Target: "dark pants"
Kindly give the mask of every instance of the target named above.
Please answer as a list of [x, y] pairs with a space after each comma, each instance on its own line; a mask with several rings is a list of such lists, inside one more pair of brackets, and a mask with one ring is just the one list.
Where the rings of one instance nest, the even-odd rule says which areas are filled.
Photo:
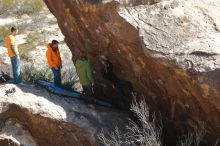
[[85, 85], [87, 86], [83, 86], [83, 90], [85, 95], [85, 100], [87, 104], [94, 104], [95, 102], [95, 98], [93, 96], [93, 92], [92, 85]]
[[15, 56], [13, 57], [11, 57], [12, 70], [13, 72], [14, 83], [17, 84], [21, 82], [21, 69], [20, 60]]
[[128, 110], [126, 109], [130, 109], [130, 106], [129, 106], [132, 102], [133, 97], [131, 96], [131, 92], [134, 92], [133, 86], [132, 86], [131, 82], [124, 80], [120, 80], [114, 84], [119, 90], [120, 88], [120, 92], [122, 95], [122, 100], [121, 105], [124, 109]]
[[123, 95], [127, 95], [126, 92], [126, 88], [127, 90], [127, 91], [131, 92], [135, 92], [134, 91], [132, 84], [128, 81], [124, 80], [121, 80], [116, 83], [115, 84], [116, 87], [120, 89]]
[[52, 69], [54, 77], [54, 84], [57, 86], [61, 86], [61, 69]]

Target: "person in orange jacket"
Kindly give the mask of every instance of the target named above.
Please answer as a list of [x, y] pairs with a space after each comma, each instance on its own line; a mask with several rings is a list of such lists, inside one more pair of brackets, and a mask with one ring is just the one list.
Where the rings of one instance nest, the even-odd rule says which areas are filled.
[[59, 42], [57, 40], [53, 40], [52, 42], [47, 45], [47, 49], [46, 56], [48, 64], [48, 66], [52, 69], [54, 76], [54, 84], [57, 86], [61, 86], [61, 75], [62, 61], [60, 56], [60, 52], [58, 46]]
[[17, 34], [17, 29], [14, 27], [12, 27], [11, 30], [11, 34], [8, 36], [6, 38], [5, 43], [6, 41], [6, 46], [8, 50], [8, 56], [10, 57], [12, 66], [13, 75], [14, 79], [14, 83], [16, 84], [20, 84], [22, 80], [21, 79], [21, 70], [20, 59], [18, 49], [16, 42], [15, 37]]

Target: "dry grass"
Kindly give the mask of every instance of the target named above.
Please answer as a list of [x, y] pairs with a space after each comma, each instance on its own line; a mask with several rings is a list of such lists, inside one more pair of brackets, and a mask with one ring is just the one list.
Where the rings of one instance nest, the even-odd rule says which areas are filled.
[[203, 124], [199, 126], [196, 126], [193, 131], [188, 133], [188, 135], [186, 135], [183, 139], [179, 140], [178, 145], [179, 146], [191, 146], [191, 145], [195, 146], [199, 146], [204, 137], [205, 133], [205, 131], [204, 124]]
[[0, 11], [2, 12], [12, 8], [15, 3], [15, 1], [13, 0], [0, 0]]
[[[106, 146], [162, 146], [162, 139], [161, 135], [162, 131], [162, 124], [156, 124], [156, 118], [157, 117], [153, 116], [153, 121], [149, 121], [149, 109], [147, 105], [145, 100], [138, 102], [134, 100], [131, 106], [131, 109], [138, 119], [138, 124], [130, 119], [129, 125], [126, 128], [126, 132], [124, 133], [120, 131], [117, 127], [115, 128], [114, 132], [110, 133], [106, 133], [102, 130], [99, 134], [98, 137], [101, 143]], [[199, 125], [201, 126], [197, 126], [185, 136], [178, 141], [177, 146], [199, 146], [205, 134], [205, 131], [204, 124]], [[218, 140], [217, 139], [216, 145], [218, 144]], [[158, 122], [161, 123], [163, 122]]]
[[127, 133], [121, 133], [119, 129], [116, 127], [115, 131], [109, 134], [106, 134], [102, 131], [98, 136], [99, 139], [102, 144], [106, 146], [132, 146], [136, 145], [143, 146], [158, 146], [162, 145], [161, 135], [162, 131], [162, 127], [160, 123], [160, 125], [156, 124], [156, 119], [154, 115], [153, 121], [150, 121], [149, 116], [149, 109], [147, 105], [145, 100], [138, 102], [134, 100], [131, 106], [131, 109], [137, 117], [140, 122], [139, 124], [131, 120], [130, 120], [129, 124], [126, 128]]
[[0, 0], [0, 13], [3, 13], [8, 12], [13, 13], [19, 15], [25, 14], [26, 13], [30, 14], [31, 13], [35, 13], [41, 11], [45, 6], [44, 2], [42, 1], [44, 0]]
[[[0, 40], [5, 40], [6, 36], [8, 35], [10, 31], [9, 31], [8, 27], [4, 26], [5, 27], [0, 27]], [[10, 28], [10, 27], [9, 26], [9, 28]]]
[[32, 10], [35, 12], [38, 12], [44, 8], [45, 6], [44, 2], [42, 1], [44, 0], [29, 0], [28, 3], [29, 7], [33, 9]]
[[27, 64], [23, 64], [22, 67], [21, 76], [22, 74], [22, 79], [27, 82], [35, 83], [39, 80], [44, 80], [51, 81], [52, 83], [53, 79], [53, 75], [49, 68], [38, 68], [34, 66], [34, 62]]
[[[27, 57], [22, 55], [21, 58], [23, 60], [29, 60], [29, 63], [23, 63], [21, 72], [22, 78], [24, 81], [32, 83], [37, 83], [38, 80], [45, 80], [51, 82], [53, 82], [53, 74], [51, 70], [51, 69], [46, 66], [44, 66], [38, 67], [34, 65], [34, 62], [31, 62], [28, 58], [24, 58]], [[78, 88], [79, 81], [78, 77], [76, 74], [75, 69], [71, 68], [67, 68], [69, 69], [62, 69], [61, 76], [62, 82], [62, 86], [66, 88], [66, 89], [70, 89], [74, 88], [75, 90], [79, 90], [80, 88], [79, 86]]]

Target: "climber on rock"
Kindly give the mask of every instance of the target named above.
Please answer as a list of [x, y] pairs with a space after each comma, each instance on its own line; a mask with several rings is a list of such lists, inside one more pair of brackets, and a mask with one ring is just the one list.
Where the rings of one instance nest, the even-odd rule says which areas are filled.
[[16, 42], [15, 37], [17, 34], [17, 29], [14, 27], [11, 28], [11, 33], [10, 35], [6, 37], [6, 46], [8, 50], [8, 56], [10, 57], [12, 66], [13, 75], [14, 79], [14, 83], [17, 84], [21, 83], [22, 79], [21, 81], [21, 72], [20, 59], [18, 49]]
[[76, 72], [79, 78], [81, 84], [83, 88], [83, 91], [85, 95], [85, 99], [87, 103], [90, 108], [95, 108], [94, 103], [95, 105], [95, 98], [93, 96], [93, 87], [94, 81], [92, 76], [92, 72], [90, 64], [85, 53], [80, 53], [79, 55], [79, 59], [77, 59], [75, 64], [76, 68]]
[[61, 75], [62, 61], [60, 56], [60, 52], [58, 46], [59, 42], [57, 40], [53, 40], [52, 42], [47, 45], [47, 49], [46, 56], [48, 64], [48, 65], [52, 70], [54, 77], [54, 84], [57, 86], [61, 86]]
[[109, 59], [104, 56], [103, 57], [102, 55], [101, 60], [103, 66], [102, 71], [101, 71], [104, 78], [112, 82], [113, 84], [113, 88], [119, 88], [123, 96], [126, 96], [127, 90], [127, 88], [130, 93], [133, 93], [134, 91], [132, 84], [128, 81], [121, 79], [117, 77], [113, 70], [113, 65]]

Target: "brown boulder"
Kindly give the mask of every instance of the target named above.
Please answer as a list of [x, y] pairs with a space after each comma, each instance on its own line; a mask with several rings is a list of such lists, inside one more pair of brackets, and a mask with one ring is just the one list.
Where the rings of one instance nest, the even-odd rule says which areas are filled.
[[65, 36], [65, 40], [71, 50], [74, 62], [78, 56], [78, 51], [85, 51], [88, 55], [93, 67], [96, 84], [100, 87], [102, 87], [103, 93], [111, 93], [111, 95], [106, 94], [106, 97], [110, 98], [115, 93], [111, 90], [109, 82], [104, 79], [101, 74], [101, 66], [100, 57], [104, 55], [110, 59], [114, 65], [115, 73], [121, 78], [130, 81], [138, 92], [143, 94], [148, 98], [149, 104], [153, 105], [155, 109], [159, 109], [162, 114], [165, 121], [172, 121], [174, 128], [181, 129], [183, 123], [189, 127], [195, 125], [205, 122], [205, 126], [208, 134], [215, 141], [220, 134], [220, 107], [207, 97], [219, 97], [207, 86], [201, 85], [198, 79], [200, 77], [191, 74], [166, 59], [160, 59], [152, 57], [150, 51], [146, 48], [142, 39], [139, 34], [138, 30], [119, 15], [118, 11], [120, 4], [117, 2], [102, 3], [102, 1], [82, 0], [71, 1], [67, 0], [44, 0], [50, 10], [55, 16], [62, 31]]

